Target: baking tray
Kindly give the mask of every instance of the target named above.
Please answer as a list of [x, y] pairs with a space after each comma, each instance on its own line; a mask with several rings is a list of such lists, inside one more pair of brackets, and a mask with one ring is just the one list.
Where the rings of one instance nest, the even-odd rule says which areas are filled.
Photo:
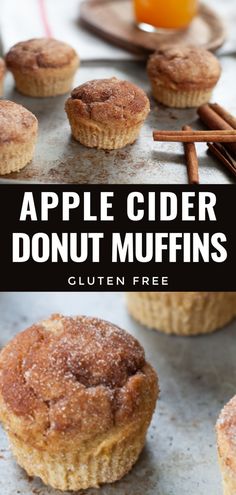
[[[98, 293], [0, 293], [0, 346], [4, 345], [14, 334], [36, 321], [47, 316], [53, 312], [61, 312], [67, 314], [84, 314], [97, 316], [111, 321], [121, 326], [137, 337], [145, 348], [147, 357], [156, 369], [160, 379], [161, 395], [147, 438], [146, 445], [137, 463], [129, 474], [120, 481], [112, 485], [105, 485], [99, 491], [95, 489], [87, 490], [85, 495], [218, 495], [222, 494], [220, 474], [217, 461], [214, 426], [221, 408], [236, 392], [235, 338], [236, 324], [234, 323], [211, 335], [188, 338], [168, 336], [145, 328], [135, 323], [127, 314], [122, 293]], [[0, 495], [59, 495], [63, 493], [46, 487], [38, 480], [29, 478], [22, 469], [17, 466], [9, 451], [5, 434], [0, 428]]]
[[[157, 129], [176, 129], [187, 123], [196, 128], [201, 128], [195, 109], [183, 110], [169, 109], [159, 106], [151, 98], [152, 110], [141, 132], [140, 137], [136, 143], [121, 150], [109, 151], [90, 149], [82, 146], [71, 138], [70, 129], [64, 109], [66, 96], [44, 99], [34, 99], [22, 96], [15, 91], [12, 76], [8, 74], [6, 84], [5, 97], [22, 104], [36, 115], [39, 120], [39, 137], [33, 161], [20, 172], [11, 174], [2, 178], [0, 182], [15, 183], [19, 182], [30, 183], [87, 183], [95, 184], [99, 183], [110, 184], [187, 184], [187, 178], [186, 167], [184, 162], [182, 145], [177, 143], [154, 143], [152, 139], [152, 130]], [[140, 61], [126, 61], [107, 62], [83, 62], [77, 73], [75, 85], [96, 78], [116, 77], [132, 81], [141, 87], [151, 96], [144, 63]], [[214, 93], [214, 99], [236, 114], [236, 88], [235, 84], [236, 60], [235, 56], [222, 56], [221, 61], [223, 68], [222, 77]], [[198, 151], [200, 166], [200, 179], [202, 184], [216, 184], [235, 183], [235, 178], [214, 159], [206, 154], [206, 145], [198, 144]]]

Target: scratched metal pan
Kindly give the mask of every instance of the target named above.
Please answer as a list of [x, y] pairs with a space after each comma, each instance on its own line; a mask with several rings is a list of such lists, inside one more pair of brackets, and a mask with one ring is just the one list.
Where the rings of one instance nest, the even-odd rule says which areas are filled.
[[[66, 314], [92, 314], [114, 322], [127, 330], [140, 340], [145, 348], [147, 357], [156, 369], [160, 378], [161, 395], [147, 438], [146, 445], [137, 463], [129, 474], [120, 481], [112, 485], [103, 486], [100, 490], [92, 489], [87, 491], [85, 495], [199, 495], [222, 495], [220, 474], [217, 459], [214, 426], [218, 415], [222, 407], [236, 392], [235, 336], [236, 324], [234, 323], [211, 335], [191, 338], [173, 337], [149, 330], [136, 323], [127, 315], [123, 293], [0, 293], [0, 344], [1, 348], [14, 334], [53, 312], [60, 312]], [[39, 479], [29, 479], [23, 470], [17, 465], [9, 451], [5, 434], [0, 428], [0, 495], [60, 495], [60, 493], [43, 485]]]
[[[18, 173], [14, 173], [0, 178], [0, 182], [49, 183], [68, 183], [141, 184], [183, 184], [187, 183], [186, 167], [184, 163], [182, 145], [177, 143], [154, 143], [152, 139], [152, 129], [181, 129], [182, 125], [189, 123], [199, 129], [199, 123], [195, 110], [172, 110], [156, 105], [152, 99], [152, 110], [141, 132], [140, 137], [136, 143], [123, 149], [109, 152], [101, 150], [90, 149], [82, 146], [71, 138], [69, 125], [64, 110], [66, 96], [44, 99], [34, 99], [22, 96], [15, 91], [12, 76], [8, 73], [6, 85], [5, 97], [22, 104], [34, 113], [39, 121], [39, 137], [34, 158], [31, 163]], [[145, 66], [142, 62], [83, 62], [77, 73], [75, 86], [91, 79], [115, 76], [127, 79], [139, 85], [150, 95]], [[235, 82], [236, 60], [233, 56], [221, 57], [223, 68], [223, 76], [214, 94], [214, 99], [227, 107], [231, 111], [236, 113]], [[206, 154], [206, 145], [198, 144], [198, 151], [200, 166], [200, 179], [202, 184], [213, 183], [211, 184], [235, 183], [235, 179], [214, 159]]]

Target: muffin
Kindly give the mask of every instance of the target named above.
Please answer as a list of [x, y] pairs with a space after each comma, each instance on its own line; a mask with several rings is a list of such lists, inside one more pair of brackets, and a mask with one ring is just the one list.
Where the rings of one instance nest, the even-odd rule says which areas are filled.
[[127, 294], [127, 303], [130, 314], [139, 322], [146, 326], [160, 331], [165, 333], [189, 336], [193, 335], [210, 333], [230, 322], [236, 315], [236, 292], [153, 292], [131, 292]]
[[73, 137], [82, 144], [88, 147], [108, 150], [121, 148], [134, 142], [137, 138], [141, 127], [150, 110], [150, 106], [149, 101], [144, 91], [128, 81], [122, 81], [115, 78], [107, 79], [93, 80], [79, 86], [72, 91], [71, 96], [66, 102], [65, 108], [71, 127]]
[[0, 96], [4, 95], [3, 94], [3, 86], [5, 74], [5, 63], [3, 59], [1, 57], [0, 60]]
[[78, 490], [113, 482], [124, 476], [131, 468], [136, 461], [144, 445], [146, 432], [152, 417], [158, 393], [157, 377], [152, 367], [146, 362], [143, 348], [133, 337], [114, 325], [102, 320], [80, 316], [71, 318], [53, 314], [49, 319], [34, 325], [18, 335], [0, 352], [0, 418], [7, 432], [13, 452], [18, 462], [27, 472], [29, 476], [39, 476], [46, 484], [61, 490]]
[[41, 38], [37, 39], [32, 39], [18, 43], [12, 47], [6, 56], [6, 63], [8, 68], [13, 74], [17, 90], [22, 94], [34, 97], [46, 97], [64, 94], [70, 91], [74, 75], [79, 65], [79, 60], [78, 56], [73, 48], [67, 44], [57, 40], [48, 38]]
[[236, 441], [235, 437], [236, 425], [236, 396], [234, 396], [222, 410], [216, 425], [217, 438], [218, 450], [218, 456], [223, 479], [224, 495], [235, 495], [236, 491]]
[[147, 71], [150, 81], [154, 98], [159, 102], [167, 106], [180, 108], [197, 107], [209, 101], [212, 92], [221, 75], [221, 68], [218, 59], [210, 52], [204, 49], [198, 48], [177, 46], [175, 47], [169, 47], [161, 49], [153, 54], [149, 59], [147, 67]]
[[8, 174], [15, 171], [18, 171], [30, 162], [33, 156], [36, 142], [38, 126], [37, 118], [29, 111], [21, 105], [15, 103], [7, 100], [0, 100], [0, 175]]

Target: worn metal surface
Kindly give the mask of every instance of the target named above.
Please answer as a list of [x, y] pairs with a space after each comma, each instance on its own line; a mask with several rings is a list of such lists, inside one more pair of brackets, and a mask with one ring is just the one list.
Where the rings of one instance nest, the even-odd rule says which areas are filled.
[[[90, 149], [82, 146], [71, 138], [69, 125], [64, 109], [65, 96], [45, 99], [34, 99], [22, 96], [14, 90], [12, 76], [8, 75], [5, 97], [22, 104], [34, 113], [39, 120], [39, 137], [34, 160], [21, 171], [2, 178], [0, 182], [7, 181], [14, 183], [18, 181], [52, 183], [106, 183], [110, 184], [121, 183], [146, 183], [150, 184], [177, 183], [183, 184], [187, 183], [186, 168], [183, 157], [183, 148], [181, 144], [169, 143], [154, 143], [152, 139], [152, 129], [171, 129], [180, 128], [184, 124], [188, 123], [197, 128], [199, 124], [195, 110], [172, 110], [159, 106], [152, 100], [152, 111], [141, 132], [139, 140], [133, 145], [120, 150], [107, 152]], [[139, 85], [151, 96], [144, 63], [135, 61], [98, 62], [83, 62], [78, 72], [75, 82], [75, 86], [91, 79], [115, 76], [130, 80]], [[236, 114], [236, 88], [235, 84], [236, 60], [234, 56], [222, 55], [221, 60], [223, 68], [223, 75], [214, 93], [214, 99]], [[200, 165], [200, 177], [201, 183], [235, 183], [235, 179], [215, 160], [206, 154], [206, 145], [199, 144], [198, 149]]]
[[[160, 379], [161, 395], [147, 438], [146, 446], [139, 460], [131, 472], [122, 481], [100, 488], [99, 495], [175, 495], [222, 495], [221, 483], [216, 454], [214, 426], [221, 407], [236, 393], [235, 333], [236, 329], [235, 323], [212, 335], [192, 338], [172, 337], [148, 330], [132, 321], [126, 311], [123, 294], [111, 293], [21, 293], [16, 294], [0, 293], [0, 346], [2, 346], [17, 332], [36, 321], [47, 316], [52, 312], [62, 312], [66, 314], [92, 314], [112, 321], [124, 328], [137, 337], [145, 348], [147, 356], [157, 370]], [[24, 471], [19, 468], [9, 452], [5, 435], [0, 429], [0, 495], [57, 495], [61, 493], [45, 487], [39, 480], [29, 480]], [[98, 495], [98, 490], [87, 490], [87, 495]]]

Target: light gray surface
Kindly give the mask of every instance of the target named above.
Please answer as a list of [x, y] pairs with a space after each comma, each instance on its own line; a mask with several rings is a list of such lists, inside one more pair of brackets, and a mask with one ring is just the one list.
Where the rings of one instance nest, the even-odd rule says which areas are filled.
[[[236, 388], [235, 340], [236, 324], [232, 324], [223, 330], [211, 335], [192, 338], [172, 337], [148, 330], [132, 321], [126, 311], [123, 294], [111, 293], [26, 293], [18, 294], [0, 293], [0, 346], [4, 345], [14, 334], [36, 321], [47, 316], [53, 312], [61, 312], [67, 314], [85, 314], [97, 316], [107, 319], [121, 326], [137, 337], [145, 348], [147, 357], [157, 370], [160, 379], [161, 395], [147, 438], [146, 446], [139, 460], [131, 472], [121, 481], [97, 490], [88, 490], [86, 495], [163, 495], [222, 495], [220, 476], [217, 461], [214, 427], [217, 417], [223, 405], [235, 394]], [[5, 434], [0, 429], [0, 495], [58, 495], [62, 493], [47, 488], [38, 480], [30, 480], [16, 464], [8, 450]]]
[[[39, 137], [35, 155], [32, 162], [18, 173], [10, 174], [0, 181], [44, 182], [49, 183], [105, 183], [112, 184], [121, 183], [136, 184], [140, 183], [155, 184], [183, 184], [187, 183], [186, 165], [183, 157], [183, 145], [176, 143], [154, 143], [152, 139], [152, 130], [157, 129], [180, 129], [185, 124], [191, 124], [194, 128], [198, 128], [199, 124], [195, 110], [173, 110], [158, 106], [151, 98], [152, 110], [141, 132], [140, 137], [136, 143], [121, 150], [107, 152], [86, 148], [75, 141], [71, 138], [69, 125], [64, 110], [64, 104], [66, 96], [44, 99], [34, 99], [22, 96], [15, 91], [11, 74], [7, 78], [7, 90], [4, 97], [22, 104], [34, 113], [39, 120]], [[127, 79], [139, 85], [151, 96], [144, 62], [122, 62], [91, 62], [83, 63], [76, 76], [75, 86], [91, 79], [115, 76], [122, 79]], [[222, 55], [221, 60], [223, 71], [222, 77], [214, 93], [213, 100], [218, 101], [236, 115], [236, 88], [235, 84], [236, 60], [234, 56]], [[206, 144], [198, 144], [198, 151], [200, 166], [200, 180], [202, 184], [213, 183], [211, 184], [235, 183], [233, 176], [214, 159], [206, 154]]]

